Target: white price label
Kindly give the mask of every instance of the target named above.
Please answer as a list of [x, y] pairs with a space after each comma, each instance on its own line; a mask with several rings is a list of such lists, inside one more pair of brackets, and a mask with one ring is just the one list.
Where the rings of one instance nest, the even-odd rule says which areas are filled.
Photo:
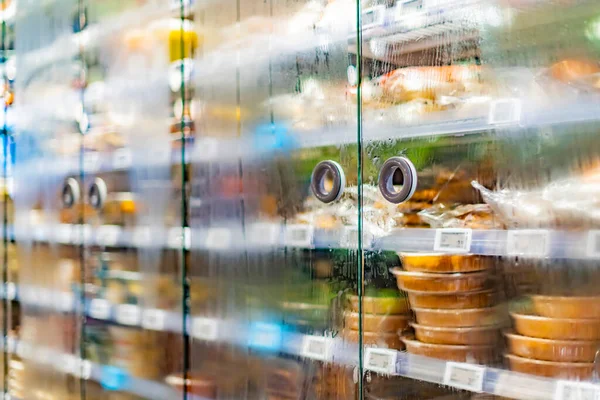
[[33, 352], [31, 346], [27, 343], [23, 341], [20, 341], [16, 343], [16, 353], [20, 358], [24, 359], [28, 359], [32, 356]]
[[560, 380], [556, 383], [556, 390], [554, 400], [600, 400], [600, 385], [584, 382]]
[[305, 357], [310, 358], [322, 361], [328, 361], [330, 357], [331, 342], [329, 338], [317, 336], [307, 335], [303, 337], [302, 350], [301, 356]]
[[506, 99], [499, 99], [494, 101], [490, 104], [489, 119], [489, 124], [503, 124], [516, 123], [521, 119], [522, 103], [520, 99], [515, 99], [510, 98]]
[[194, 317], [192, 320], [192, 332], [193, 336], [199, 339], [210, 341], [214, 341], [217, 340], [218, 334], [218, 321], [212, 318], [198, 317]]
[[204, 161], [209, 161], [214, 159], [220, 156], [218, 151], [219, 147], [218, 141], [213, 138], [205, 138], [196, 143], [196, 155], [193, 160]]
[[170, 248], [175, 249], [179, 249], [185, 246], [188, 250], [191, 246], [191, 233], [189, 227], [184, 228], [178, 227], [176, 228], [170, 228], [168, 232], [167, 243]]
[[72, 225], [70, 224], [59, 224], [56, 229], [56, 239], [58, 243], [67, 244], [71, 243], [72, 241]]
[[510, 230], [507, 235], [507, 244], [506, 251], [507, 255], [515, 256], [534, 257], [546, 257], [549, 252], [549, 245], [550, 241], [549, 232], [546, 230]]
[[281, 225], [277, 224], [263, 223], [257, 223], [250, 226], [248, 233], [248, 243], [254, 246], [273, 246], [279, 244], [279, 239], [281, 232]]
[[138, 248], [143, 248], [148, 246], [151, 242], [151, 233], [150, 228], [146, 227], [136, 227], [133, 233], [133, 238], [132, 238], [134, 246]]
[[40, 306], [45, 307], [51, 305], [53, 301], [54, 293], [53, 293], [48, 289], [41, 287], [37, 289], [37, 301]]
[[47, 234], [46, 227], [43, 225], [38, 225], [34, 227], [33, 234], [33, 238], [35, 241], [42, 242], [46, 240]]
[[70, 354], [66, 354], [61, 357], [61, 361], [59, 365], [60, 370], [68, 374], [77, 374], [78, 369], [78, 363], [79, 359], [75, 356]]
[[226, 228], [209, 228], [207, 233], [206, 240], [205, 244], [207, 249], [223, 250], [227, 249], [231, 247], [231, 231]]
[[110, 303], [106, 300], [102, 299], [92, 299], [90, 303], [89, 309], [89, 313], [90, 317], [101, 320], [106, 320], [110, 319], [111, 313], [111, 307]]
[[6, 284], [5, 289], [5, 295], [8, 300], [14, 300], [16, 297], [17, 289], [15, 284], [11, 282], [10, 282]]
[[7, 342], [8, 352], [12, 354], [16, 353], [16, 347], [18, 342], [17, 341], [13, 336], [9, 336], [7, 339]]
[[362, 29], [366, 29], [383, 25], [385, 21], [385, 14], [386, 8], [382, 5], [364, 9], [361, 20], [362, 22]]
[[358, 248], [358, 235], [359, 237], [358, 227], [344, 227], [341, 238], [340, 242], [340, 246], [343, 248], [355, 249]]
[[56, 307], [59, 311], [68, 312], [74, 309], [74, 297], [72, 293], [64, 292], [62, 292], [56, 297], [55, 301], [55, 305]]
[[73, 245], [74, 244], [80, 244], [89, 242], [91, 235], [92, 230], [90, 224], [85, 224], [81, 225], [73, 225], [71, 235]]
[[113, 157], [113, 169], [125, 169], [129, 168], [132, 164], [132, 155], [129, 149], [122, 148], [115, 151]]
[[481, 392], [483, 389], [483, 382], [485, 371], [485, 367], [469, 364], [453, 362], [447, 362], [444, 375], [443, 382], [446, 385], [461, 389], [477, 392]]
[[139, 307], [135, 305], [125, 304], [120, 304], [116, 309], [115, 320], [119, 323], [124, 325], [128, 325], [132, 326], [139, 325], [141, 320], [141, 312]]
[[142, 326], [147, 329], [153, 330], [160, 331], [164, 330], [165, 324], [166, 315], [165, 311], [158, 309], [144, 309], [142, 316]]
[[312, 247], [314, 235], [314, 227], [307, 225], [287, 225], [285, 232], [285, 244], [289, 246], [296, 247]]
[[398, 352], [396, 350], [375, 348], [367, 348], [365, 356], [365, 369], [384, 374], [396, 374], [396, 364]]
[[74, 366], [73, 375], [85, 379], [89, 379], [91, 375], [92, 365], [92, 364], [89, 360], [85, 360], [77, 359], [75, 362]]
[[459, 253], [470, 253], [472, 237], [472, 229], [448, 228], [446, 229], [437, 229], [434, 241], [434, 251]]
[[98, 228], [96, 237], [96, 241], [99, 245], [104, 246], [113, 247], [117, 245], [121, 231], [121, 227], [114, 225], [103, 225]]
[[83, 157], [83, 168], [85, 172], [96, 172], [99, 168], [100, 162], [100, 158], [98, 154], [99, 153], [85, 153]]
[[587, 242], [587, 256], [590, 258], [600, 258], [600, 230], [593, 230], [588, 233]]

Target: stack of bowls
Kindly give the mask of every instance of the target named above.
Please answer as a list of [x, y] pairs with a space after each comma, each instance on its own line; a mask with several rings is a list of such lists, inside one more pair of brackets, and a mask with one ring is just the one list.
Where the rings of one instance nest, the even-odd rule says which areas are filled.
[[475, 255], [453, 255], [437, 253], [428, 254], [418, 253], [400, 253], [403, 269], [397, 268], [392, 269], [392, 273], [396, 275], [399, 288], [407, 292], [410, 304], [416, 316], [417, 323], [412, 324], [414, 335], [406, 335], [402, 338], [408, 352], [430, 357], [463, 362], [489, 363], [496, 359], [503, 313], [500, 307], [495, 306], [497, 294], [493, 288], [493, 280], [491, 275], [492, 259]]
[[505, 332], [509, 354], [505, 355], [511, 370], [531, 374], [564, 379], [590, 379], [594, 372], [594, 365], [600, 345], [600, 297], [547, 296], [535, 295], [531, 297], [531, 309], [510, 313], [514, 323], [514, 332]]
[[[362, 296], [362, 334], [363, 344], [396, 349], [404, 349], [399, 334], [408, 328], [411, 317], [409, 311], [408, 303], [406, 297], [372, 297]], [[344, 336], [348, 341], [358, 342], [360, 334], [359, 327], [359, 296], [348, 296], [348, 307], [344, 314]]]

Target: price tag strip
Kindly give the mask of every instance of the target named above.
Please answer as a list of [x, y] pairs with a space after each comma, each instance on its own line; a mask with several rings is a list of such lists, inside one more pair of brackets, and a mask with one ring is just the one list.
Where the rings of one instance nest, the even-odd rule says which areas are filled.
[[122, 230], [121, 227], [114, 225], [103, 225], [98, 228], [97, 232], [96, 241], [99, 245], [113, 247], [117, 245]]
[[145, 309], [142, 314], [142, 327], [147, 329], [159, 331], [164, 331], [165, 327], [166, 312], [162, 310], [158, 309]]
[[288, 246], [297, 247], [308, 248], [312, 247], [313, 243], [314, 235], [314, 227], [307, 225], [287, 225], [285, 232], [285, 244]]
[[550, 236], [548, 230], [510, 230], [507, 235], [506, 254], [512, 256], [534, 257], [539, 258], [548, 256], [550, 247]]
[[89, 316], [96, 319], [102, 320], [106, 320], [110, 319], [111, 315], [111, 304], [107, 300], [101, 299], [92, 299], [90, 303], [89, 310]]
[[589, 231], [587, 239], [587, 247], [586, 251], [587, 257], [592, 258], [600, 258], [600, 230], [593, 230]]
[[197, 338], [202, 340], [211, 341], [216, 341], [218, 337], [218, 322], [215, 318], [195, 317], [192, 320], [192, 335]]
[[140, 325], [141, 319], [141, 312], [140, 308], [136, 305], [125, 304], [117, 305], [115, 318], [116, 322], [125, 325], [133, 326]]
[[303, 340], [301, 354], [304, 357], [322, 361], [329, 361], [331, 357], [331, 339], [322, 336], [304, 335]]
[[482, 392], [483, 388], [483, 381], [486, 368], [482, 366], [455, 362], [447, 362], [443, 379], [444, 385], [451, 386], [460, 389], [468, 390], [474, 392]]
[[556, 388], [554, 400], [600, 400], [600, 385], [584, 382], [561, 380], [556, 382]]
[[446, 229], [437, 229], [435, 233], [434, 246], [434, 251], [458, 253], [470, 253], [472, 237], [472, 229], [448, 228]]
[[366, 350], [364, 365], [364, 369], [384, 374], [392, 375], [396, 373], [396, 364], [398, 353], [396, 350], [369, 347]]
[[231, 248], [232, 237], [231, 230], [226, 228], [209, 228], [207, 234], [205, 243], [206, 249], [225, 250]]

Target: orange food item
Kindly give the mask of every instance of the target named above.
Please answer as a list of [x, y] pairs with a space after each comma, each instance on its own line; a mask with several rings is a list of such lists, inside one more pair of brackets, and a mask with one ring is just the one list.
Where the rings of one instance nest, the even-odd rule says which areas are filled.
[[596, 74], [600, 72], [600, 68], [596, 62], [585, 60], [566, 59], [552, 65], [549, 70], [552, 77], [560, 81], [567, 83], [592, 74]]
[[481, 364], [491, 363], [497, 359], [495, 345], [456, 345], [438, 344], [424, 343], [413, 339], [413, 336], [406, 336], [401, 338], [409, 353], [451, 361], [464, 362], [473, 362]]
[[412, 308], [445, 309], [451, 310], [460, 309], [469, 309], [489, 307], [495, 304], [498, 298], [498, 293], [492, 289], [479, 291], [463, 293], [432, 293], [416, 291], [407, 291], [409, 302]]
[[542, 316], [554, 318], [589, 319], [600, 319], [600, 296], [575, 297], [563, 296], [553, 296], [535, 295], [531, 297], [534, 312]]
[[398, 287], [402, 290], [408, 290], [426, 292], [445, 293], [466, 292], [477, 291], [485, 288], [489, 282], [489, 276], [487, 272], [460, 273], [444, 274], [429, 273], [405, 271], [397, 267], [390, 270], [397, 278]]
[[506, 353], [505, 357], [508, 361], [510, 369], [514, 371], [524, 373], [541, 376], [557, 378], [586, 380], [592, 377], [594, 367], [594, 363], [577, 363], [555, 362], [530, 359], [516, 356]]
[[[403, 297], [371, 297], [363, 296], [362, 299], [363, 304], [362, 312], [366, 314], [405, 314], [409, 312], [410, 308], [407, 299]], [[359, 297], [355, 295], [348, 296], [349, 304], [349, 309], [354, 312], [359, 312]]]
[[518, 334], [530, 337], [553, 339], [582, 340], [600, 340], [600, 320], [584, 319], [558, 319], [532, 315], [515, 313], [511, 313], [514, 323], [514, 329]]
[[463, 345], [461, 344], [478, 345], [496, 344], [499, 340], [499, 330], [497, 326], [485, 327], [445, 327], [427, 326], [416, 324], [410, 324], [414, 329], [416, 338], [420, 341], [426, 343]]
[[[363, 314], [363, 331], [382, 333], [382, 332], [389, 333], [395, 333], [404, 330], [408, 328], [411, 317], [407, 315], [389, 315]], [[359, 330], [359, 314], [354, 312], [346, 312], [344, 315], [345, 327], [346, 329]]]
[[407, 271], [442, 273], [471, 272], [484, 270], [489, 268], [491, 264], [491, 258], [474, 255], [451, 255], [440, 253], [399, 253], [402, 263], [403, 269]]
[[412, 308], [416, 315], [417, 322], [422, 325], [430, 326], [449, 327], [476, 327], [496, 325], [502, 324], [507, 318], [504, 307], [492, 307], [469, 309], [440, 309]]
[[[404, 350], [404, 345], [400, 339], [397, 333], [384, 333], [366, 332], [362, 332], [363, 344], [366, 345], [375, 345], [379, 347], [390, 348], [400, 350]], [[359, 331], [347, 329], [342, 331], [342, 335], [347, 341], [358, 343], [359, 339]]]
[[551, 339], [535, 338], [518, 335], [510, 332], [504, 332], [510, 353], [522, 357], [540, 360], [566, 362], [593, 362], [597, 352], [600, 348], [600, 341], [553, 340]]

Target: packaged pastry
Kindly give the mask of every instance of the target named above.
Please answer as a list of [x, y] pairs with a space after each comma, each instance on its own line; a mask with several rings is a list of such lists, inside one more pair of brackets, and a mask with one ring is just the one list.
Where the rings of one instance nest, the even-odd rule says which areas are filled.
[[461, 228], [484, 229], [505, 229], [504, 225], [499, 219], [495, 217], [491, 208], [488, 204], [447, 205], [443, 203], [438, 203], [431, 207], [420, 211], [419, 215], [423, 221], [427, 223], [433, 228]]
[[[382, 333], [394, 333], [405, 330], [408, 327], [411, 316], [407, 315], [390, 315], [380, 314], [382, 315], [364, 313], [362, 320], [363, 325], [362, 327], [363, 331]], [[344, 315], [345, 327], [346, 329], [359, 330], [359, 314], [355, 312], [346, 312]]]
[[508, 315], [504, 307], [496, 306], [494, 307], [468, 309], [435, 309], [412, 307], [413, 312], [415, 313], [417, 322], [422, 325], [446, 327], [471, 327], [501, 325], [507, 320]]
[[481, 290], [490, 286], [490, 278], [487, 272], [458, 273], [446, 274], [404, 271], [397, 267], [390, 270], [397, 278], [398, 287], [402, 290], [426, 292], [443, 293], [469, 292]]
[[514, 312], [510, 314], [514, 323], [514, 328], [517, 333], [525, 336], [532, 337], [552, 339], [573, 340], [600, 340], [600, 319], [559, 319], [519, 313]]
[[451, 310], [456, 309], [469, 309], [489, 307], [495, 305], [499, 297], [498, 292], [493, 289], [484, 290], [462, 293], [436, 293], [417, 291], [407, 291], [408, 299], [412, 308], [443, 309]]
[[425, 343], [415, 340], [413, 336], [408, 335], [401, 337], [404, 343], [408, 352], [412, 354], [459, 362], [472, 362], [482, 364], [492, 363], [497, 358], [496, 351], [496, 345], [453, 345]]
[[531, 295], [531, 300], [533, 312], [542, 316], [553, 318], [592, 319], [600, 319], [600, 296], [587, 296], [583, 297], [569, 296], [559, 296]]
[[541, 376], [556, 378], [567, 379], [586, 380], [592, 377], [594, 369], [594, 363], [578, 363], [558, 362], [538, 360], [521, 357], [506, 353], [505, 357], [508, 362], [509, 366], [512, 371]]
[[498, 343], [500, 338], [498, 326], [478, 327], [450, 327], [428, 326], [411, 323], [414, 330], [416, 339], [424, 343], [446, 344], [459, 345], [489, 345]]
[[[370, 332], [362, 331], [362, 343], [365, 345], [375, 345], [379, 347], [390, 348], [400, 350], [404, 349], [404, 346], [397, 333], [388, 333]], [[344, 339], [355, 343], [359, 343], [360, 332], [356, 330], [344, 329], [342, 333]]]
[[[404, 297], [376, 297], [362, 296], [362, 312], [366, 314], [405, 314], [409, 312], [408, 300]], [[349, 309], [354, 312], [359, 312], [359, 298], [356, 294], [347, 296], [349, 303]]]
[[593, 363], [597, 353], [600, 348], [600, 341], [572, 340], [558, 340], [538, 338], [524, 336], [509, 332], [505, 332], [504, 335], [507, 341], [509, 352], [520, 357], [540, 360], [566, 362]]
[[407, 271], [443, 273], [458, 272], [473, 272], [488, 269], [491, 265], [492, 258], [476, 255], [469, 254], [463, 255], [452, 255], [441, 253], [410, 253], [403, 252], [398, 253], [401, 260], [403, 269]]

